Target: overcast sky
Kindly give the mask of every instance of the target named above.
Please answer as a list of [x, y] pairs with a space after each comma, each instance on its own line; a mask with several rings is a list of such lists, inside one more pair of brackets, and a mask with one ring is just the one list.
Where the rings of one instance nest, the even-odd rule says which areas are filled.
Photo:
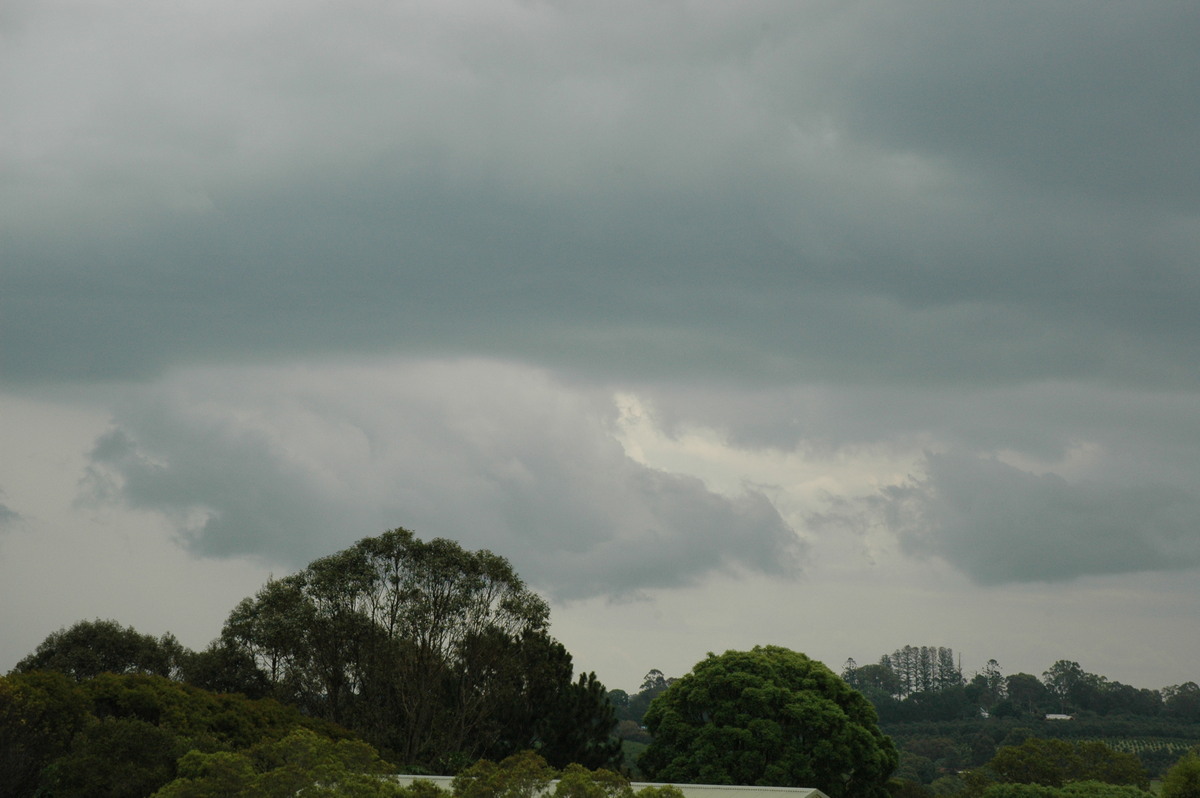
[[0, 6], [0, 673], [61, 626], [100, 616], [203, 648], [235, 604], [268, 579], [394, 526], [497, 551], [552, 602], [552, 632], [609, 686], [635, 691], [649, 668], [680, 676], [707, 652], [779, 643], [840, 667], [849, 656], [864, 664], [906, 644], [954, 647], [968, 673], [995, 657], [1004, 671], [1040, 673], [1060, 658], [1140, 688], [1200, 680], [1200, 9], [1195, 2], [613, 2], [218, 0], [8, 0]]

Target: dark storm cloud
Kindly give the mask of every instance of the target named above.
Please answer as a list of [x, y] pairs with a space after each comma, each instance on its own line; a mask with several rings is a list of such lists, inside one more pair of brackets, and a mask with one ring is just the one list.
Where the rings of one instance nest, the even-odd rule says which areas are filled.
[[[797, 574], [805, 548], [764, 495], [751, 491], [730, 499], [711, 492], [696, 478], [654, 470], [630, 460], [598, 421], [590, 402], [560, 388], [532, 369], [480, 364], [468, 367], [395, 364], [388, 381], [369, 371], [336, 368], [327, 386], [300, 372], [274, 370], [266, 374], [209, 371], [199, 380], [175, 382], [152, 398], [132, 399], [115, 427], [97, 440], [90, 454], [85, 498], [164, 513], [176, 521], [189, 548], [209, 556], [253, 555], [295, 567], [391, 527], [405, 525], [424, 537], [442, 536], [504, 553], [533, 584], [557, 597], [629, 596], [645, 589], [689, 584], [712, 571], [744, 570], [786, 578]], [[482, 377], [489, 389], [483, 395], [472, 389]]]
[[863, 46], [836, 63], [845, 83], [840, 96], [856, 131], [889, 146], [949, 159], [971, 170], [985, 170], [1058, 193], [1079, 193], [1105, 204], [1149, 202], [1191, 212], [1200, 200], [1200, 159], [1193, 144], [1200, 120], [1196, 104], [1187, 100], [1200, 78], [1194, 43], [1200, 32], [1200, 12], [1191, 4], [1171, 2], [1137, 6], [1118, 2], [1064, 2], [1052, 4], [956, 5], [932, 3], [874, 6], [858, 28]]
[[[494, 407], [439, 412], [445, 395], [491, 393], [515, 374], [486, 363], [536, 363], [582, 390], [632, 384], [656, 399], [669, 432], [705, 423], [747, 448], [775, 447], [835, 458], [859, 448], [933, 452], [919, 477], [877, 498], [910, 553], [939, 556], [988, 583], [1191, 565], [1200, 457], [1196, 352], [1200, 350], [1200, 152], [1198, 19], [1194, 4], [1063, 3], [941, 4], [664, 3], [599, 9], [552, 3], [401, 4], [233, 3], [187, 7], [119, 1], [64, 13], [42, 4], [12, 4], [0, 13], [0, 240], [4, 240], [0, 372], [10, 382], [166, 380], [203, 364], [329, 362], [345, 357], [483, 358], [480, 378], [441, 377], [439, 398], [400, 393], [411, 423], [384, 425], [377, 409], [347, 421], [343, 393], [294, 414], [299, 434], [254, 416], [279, 399], [259, 383], [257, 405], [228, 399], [206, 415], [203, 386], [126, 404], [92, 454], [91, 489], [175, 517], [196, 551], [310, 558], [358, 537], [401, 522], [426, 535], [500, 530], [471, 544], [496, 546], [558, 590], [590, 593], [684, 583], [716, 568], [793, 571], [796, 538], [761, 494], [720, 498], [692, 478], [651, 470], [627, 458], [599, 421], [609, 409], [573, 408], [564, 428], [543, 428], [541, 402], [507, 386]], [[386, 441], [405, 441], [412, 453], [373, 468]], [[353, 478], [304, 452], [331, 448]], [[464, 418], [491, 431], [464, 433]]]
[[925, 474], [919, 479], [884, 489], [877, 505], [885, 522], [899, 535], [902, 545], [917, 556], [940, 556], [981, 583], [1066, 580], [1086, 575], [1192, 568], [1200, 563], [1200, 538], [1195, 521], [1200, 517], [1200, 499], [1195, 492], [1170, 485], [1070, 482], [1058, 475], [1030, 473], [996, 460], [958, 454], [928, 455]]
[[284, 16], [270, 5], [230, 6], [224, 26], [176, 10], [154, 17], [63, 18], [29, 8], [7, 56], [8, 74], [32, 75], [32, 86], [13, 93], [6, 152], [10, 274], [0, 303], [6, 376], [25, 379], [146, 377], [178, 363], [346, 352], [484, 353], [613, 375], [721, 375], [779, 383], [802, 379], [1005, 382], [1044, 378], [1194, 383], [1200, 290], [1194, 267], [1195, 106], [1189, 89], [1200, 58], [1183, 45], [1196, 15], [1182, 7], [1006, 5], [975, 11], [938, 6], [833, 8], [757, 3], [732, 15], [702, 3], [668, 3], [625, 25], [604, 24], [582, 8], [481, 3], [465, 16], [433, 7], [332, 13], [302, 4]]

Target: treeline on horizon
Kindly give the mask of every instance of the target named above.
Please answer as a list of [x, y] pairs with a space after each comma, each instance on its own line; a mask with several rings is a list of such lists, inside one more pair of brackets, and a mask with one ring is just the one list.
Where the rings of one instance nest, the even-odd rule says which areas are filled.
[[[637, 691], [609, 690], [590, 672], [575, 674], [571, 654], [549, 634], [549, 606], [523, 583], [506, 559], [485, 550], [469, 551], [449, 540], [421, 541], [405, 529], [395, 529], [313, 562], [296, 574], [272, 580], [230, 610], [219, 637], [201, 651], [188, 650], [170, 633], [155, 638], [110, 620], [83, 621], [51, 634], [0, 681], [0, 796], [149, 795], [194, 769], [250, 768], [264, 779], [297, 746], [323, 768], [438, 774], [454, 774], [479, 761], [499, 761], [523, 751], [536, 751], [550, 767], [612, 768], [636, 776], [636, 754], [652, 741], [642, 722], [651, 703], [677, 680], [651, 669]], [[1000, 749], [1036, 738], [1112, 739], [1151, 735], [1180, 742], [1133, 751], [1157, 774], [1200, 737], [1200, 689], [1194, 681], [1160, 690], [1139, 689], [1086, 672], [1075, 662], [1060, 659], [1039, 677], [1022, 673], [1003, 675], [995, 659], [967, 679], [949, 648], [906, 646], [866, 666], [848, 659], [840, 676], [874, 705], [882, 728], [898, 742], [901, 777], [918, 784], [991, 761]], [[1043, 720], [1049, 713], [1074, 715], [1070, 723]]]
[[860, 666], [851, 658], [843, 667], [842, 676], [876, 705], [882, 722], [933, 721], [978, 716], [1021, 718], [1043, 717], [1047, 714], [1102, 717], [1122, 715], [1171, 719], [1187, 723], [1200, 722], [1200, 685], [1192, 681], [1160, 689], [1138, 688], [1086, 671], [1075, 661], [1059, 659], [1038, 677], [1027, 673], [1004, 674], [995, 658], [968, 679], [954, 663], [954, 655], [950, 648], [906, 646], [872, 664]]
[[[1048, 715], [1069, 715], [1076, 719], [1119, 717], [1151, 718], [1186, 724], [1200, 723], [1200, 685], [1192, 681], [1159, 689], [1137, 688], [1084, 670], [1076, 661], [1058, 660], [1039, 676], [1026, 673], [1004, 674], [994, 658], [968, 679], [958, 665], [952, 648], [908, 645], [882, 656], [877, 663], [859, 666], [852, 657], [844, 663], [840, 676], [872, 702], [883, 724], [938, 722], [981, 718], [1044, 719]], [[655, 669], [648, 672], [639, 690], [631, 694], [619, 689], [608, 692], [622, 729], [633, 731], [629, 724], [638, 725], [652, 700], [677, 680]]]
[[1159, 689], [1137, 688], [1085, 670], [1074, 660], [1059, 659], [1039, 676], [1021, 672], [1005, 675], [995, 658], [968, 678], [954, 665], [954, 653], [948, 648], [906, 646], [863, 667], [850, 658], [843, 667], [842, 676], [875, 705], [883, 729], [897, 742], [902, 760], [897, 776], [927, 785], [965, 769], [983, 767], [1002, 752], [1040, 740], [1072, 741], [1076, 744], [1104, 742], [1116, 750], [1135, 755], [1150, 774], [1159, 777], [1200, 741], [1200, 685], [1192, 681]]
[[[1058, 660], [1039, 676], [1026, 673], [1004, 674], [994, 658], [968, 678], [962, 671], [951, 648], [907, 645], [862, 667], [850, 658], [844, 664], [840, 676], [874, 704], [882, 729], [895, 740], [902, 756], [898, 777], [925, 784], [962, 769], [983, 767], [1004, 747], [1019, 746], [1031, 739], [1101, 741], [1137, 756], [1152, 775], [1160, 775], [1200, 741], [1200, 686], [1191, 681], [1161, 689], [1136, 688], [1086, 671], [1075, 661]], [[652, 739], [641, 723], [650, 702], [678, 679], [653, 668], [634, 694], [619, 689], [608, 692], [618, 720], [616, 735], [640, 747]], [[1071, 716], [1066, 721], [1046, 716]]]

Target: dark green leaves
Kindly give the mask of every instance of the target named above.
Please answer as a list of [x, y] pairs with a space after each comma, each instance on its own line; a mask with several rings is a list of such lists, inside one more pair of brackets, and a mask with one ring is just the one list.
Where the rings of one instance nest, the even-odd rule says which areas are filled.
[[655, 739], [638, 763], [649, 778], [671, 782], [816, 787], [834, 797], [885, 795], [883, 786], [897, 763], [894, 745], [878, 731], [874, 709], [864, 698], [822, 664], [780, 647], [757, 647], [751, 651], [711, 655], [653, 701], [644, 719]]
[[591, 677], [573, 685], [570, 654], [548, 636], [549, 608], [543, 599], [524, 585], [507, 560], [488, 551], [469, 551], [450, 540], [421, 541], [406, 529], [395, 529], [312, 563], [300, 573], [268, 583], [254, 598], [243, 601], [228, 618], [222, 639], [234, 652], [253, 659], [279, 698], [353, 729], [403, 764], [448, 772], [480, 756], [503, 756], [535, 746], [556, 764], [573, 755], [586, 764], [605, 764], [618, 754], [608, 735], [615, 723], [602, 686]]
[[144, 673], [166, 676], [170, 675], [184, 652], [183, 647], [169, 634], [159, 638], [138, 633], [131, 627], [126, 628], [111, 620], [83, 621], [51, 634], [33, 652], [17, 664], [15, 671], [51, 670], [67, 674], [80, 681], [105, 673]]

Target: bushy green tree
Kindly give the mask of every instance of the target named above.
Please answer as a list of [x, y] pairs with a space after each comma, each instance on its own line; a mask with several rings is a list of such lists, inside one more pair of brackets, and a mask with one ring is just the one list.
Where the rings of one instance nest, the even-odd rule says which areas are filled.
[[665, 676], [660, 669], [651, 669], [645, 676], [639, 690], [635, 695], [626, 697], [625, 712], [618, 715], [619, 719], [626, 719], [633, 720], [637, 725], [642, 725], [645, 713], [652, 701], [669, 687], [676, 680]]
[[52, 633], [30, 654], [17, 663], [14, 671], [19, 673], [37, 670], [62, 672], [78, 680], [85, 680], [103, 673], [141, 673], [171, 676], [187, 650], [169, 633], [159, 638], [139, 633], [131, 627], [123, 627], [114, 620], [80, 621], [70, 627]]
[[1113, 784], [1092, 780], [1071, 782], [1059, 789], [1059, 795], [1063, 798], [1152, 798], [1152, 793], [1135, 786], [1123, 784]]
[[591, 770], [574, 762], [560, 772], [551, 767], [543, 757], [532, 751], [524, 751], [508, 757], [498, 763], [484, 759], [467, 768], [454, 778], [452, 789], [454, 798], [534, 798], [548, 794], [556, 798], [683, 798], [683, 792], [671, 785], [659, 785], [644, 787], [635, 793], [628, 779], [619, 773], [606, 769]]
[[1083, 741], [1076, 745], [1080, 763], [1080, 771], [1073, 781], [1092, 781], [1114, 785], [1131, 785], [1144, 790], [1149, 788], [1150, 780], [1149, 774], [1139, 758], [1134, 754], [1118, 751], [1101, 742], [1095, 741]]
[[894, 744], [878, 730], [876, 711], [866, 699], [823, 664], [791, 650], [770, 646], [709, 656], [654, 700], [644, 720], [655, 738], [638, 762], [648, 778], [671, 782], [816, 787], [834, 798], [883, 796], [898, 759]]
[[987, 764], [987, 770], [994, 774], [997, 780], [1002, 783], [1029, 784], [1057, 787], [1067, 780], [1080, 774], [1080, 766], [1075, 748], [1070, 742], [1054, 739], [1029, 738], [1017, 746], [1003, 746]]
[[1190, 681], [1182, 684], [1166, 688], [1163, 692], [1165, 713], [1170, 717], [1187, 722], [1200, 722], [1200, 685]]
[[259, 670], [253, 657], [247, 652], [218, 639], [199, 652], [186, 652], [181, 659], [178, 676], [184, 682], [214, 693], [239, 693], [251, 699], [268, 697], [271, 692], [271, 685], [265, 674]]
[[685, 798], [684, 793], [677, 787], [673, 785], [664, 784], [643, 787], [634, 794], [634, 798]]
[[1200, 798], [1200, 755], [1193, 753], [1189, 753], [1168, 770], [1163, 779], [1160, 792], [1161, 798]]
[[982, 794], [982, 798], [1060, 798], [1060, 793], [1056, 788], [1035, 784], [1011, 783], [997, 784], [987, 787]]
[[957, 775], [946, 775], [935, 779], [929, 786], [929, 792], [935, 796], [957, 796], [964, 792], [965, 785], [963, 779]]
[[325, 736], [339, 739], [351, 736], [347, 731], [327, 722], [306, 716], [296, 708], [271, 699], [252, 700], [236, 694], [216, 694], [157, 676], [104, 674], [79, 685], [79, 690], [87, 699], [92, 712], [98, 717], [131, 718], [160, 726], [200, 747], [213, 750], [243, 749], [267, 740], [278, 739], [298, 727], [310, 728]]
[[1024, 673], [1015, 673], [1005, 678], [1005, 692], [1009, 701], [1016, 712], [1022, 715], [1038, 715], [1047, 706], [1048, 694], [1046, 686], [1035, 675]]
[[62, 673], [35, 671], [0, 677], [0, 797], [21, 798], [28, 796], [144, 796], [175, 778], [177, 757], [192, 748], [210, 753], [238, 751], [278, 740], [301, 727], [333, 742], [349, 738], [349, 732], [301, 714], [299, 710], [272, 700], [251, 700], [239, 695], [217, 695], [160, 676], [105, 673], [79, 683]]
[[567, 766], [559, 775], [555, 788], [553, 798], [633, 798], [634, 792], [628, 780], [616, 772], [606, 769], [590, 770], [581, 765], [573, 763]]
[[1033, 784], [994, 784], [983, 790], [981, 798], [1152, 798], [1152, 794], [1139, 788], [1127, 785], [1117, 785], [1094, 781], [1079, 781], [1069, 783], [1061, 787], [1051, 787]]
[[158, 798], [231, 798], [244, 792], [256, 775], [252, 759], [244, 753], [224, 751], [205, 753], [194, 749], [182, 756], [177, 762], [177, 778], [161, 787], [155, 794]]
[[887, 785], [889, 798], [929, 798], [932, 794], [931, 790], [920, 782], [905, 778], [897, 777], [892, 777]]
[[510, 755], [498, 763], [483, 758], [457, 775], [453, 782], [453, 792], [456, 798], [535, 798], [547, 790], [558, 773], [540, 756], [529, 750]]
[[57, 798], [143, 798], [175, 777], [176, 760], [185, 752], [185, 741], [165, 728], [133, 717], [106, 717], [90, 724], [77, 734], [65, 755], [55, 760], [43, 775], [44, 792]]
[[1048, 691], [1058, 702], [1057, 712], [1065, 712], [1079, 708], [1080, 702], [1095, 686], [1096, 677], [1086, 672], [1076, 661], [1058, 660], [1044, 673], [1042, 679]]
[[62, 673], [34, 671], [0, 677], [0, 796], [31, 796], [38, 788], [43, 771], [52, 761], [65, 754], [76, 734], [90, 719], [90, 702], [71, 678]]
[[407, 798], [413, 792], [382, 776], [391, 769], [368, 744], [351, 740], [335, 741], [306, 729], [298, 729], [279, 740], [266, 742], [243, 752], [204, 753], [194, 749], [179, 760], [179, 777], [154, 792], [154, 798], [289, 798], [299, 795], [321, 798], [337, 796], [348, 798]]
[[1004, 783], [1034, 784], [1055, 787], [1074, 781], [1093, 781], [1111, 784], [1122, 784], [1144, 789], [1149, 787], [1149, 775], [1136, 756], [1114, 750], [1103, 743], [1091, 741], [1076, 744], [1058, 739], [1029, 738], [1019, 745], [1002, 747], [984, 768], [998, 781]]
[[882, 664], [868, 664], [847, 669], [843, 676], [849, 684], [869, 697], [898, 697], [904, 689], [900, 677], [889, 666]]

